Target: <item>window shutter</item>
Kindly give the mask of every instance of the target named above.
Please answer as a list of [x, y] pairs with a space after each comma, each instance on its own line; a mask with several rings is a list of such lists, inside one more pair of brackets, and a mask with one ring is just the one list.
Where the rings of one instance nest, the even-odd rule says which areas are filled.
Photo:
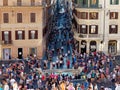
[[8, 6], [8, 0], [3, 0], [3, 6]]
[[22, 31], [22, 39], [25, 39], [25, 31]]
[[38, 31], [36, 29], [35, 34], [35, 39], [38, 39]]
[[92, 14], [91, 16], [92, 13], [89, 13], [89, 19], [93, 18], [92, 17]]
[[79, 33], [82, 33], [82, 25], [80, 25], [80, 28]]
[[15, 38], [17, 41], [18, 37], [18, 31], [15, 31]]
[[83, 5], [83, 0], [78, 0], [78, 2], [77, 2], [80, 6], [81, 8]]
[[31, 0], [31, 6], [35, 6], [35, 0]]
[[89, 27], [89, 34], [91, 34], [91, 24]]
[[115, 19], [118, 19], [118, 12], [115, 12]]
[[36, 16], [36, 14], [35, 13], [31, 13], [30, 16], [30, 18], [31, 22], [35, 22]]
[[88, 19], [88, 13], [86, 11], [86, 19]]
[[4, 21], [2, 22], [7, 23], [9, 22], [9, 17], [8, 13], [4, 13], [3, 15], [3, 19]]
[[118, 31], [118, 25], [116, 25], [116, 34]]
[[4, 31], [2, 31], [2, 39], [4, 42]]
[[112, 4], [112, 0], [110, 0], [110, 4]]
[[86, 35], [88, 32], [88, 26], [86, 24]]
[[111, 25], [109, 25], [109, 31], [110, 35], [112, 30], [111, 29]]
[[96, 25], [96, 32], [95, 30], [96, 33], [94, 34], [98, 34], [98, 25]]
[[31, 38], [31, 31], [29, 31], [29, 36], [28, 34], [30, 40]]
[[17, 0], [17, 6], [21, 6], [22, 2], [21, 0]]
[[98, 11], [96, 14], [96, 19], [100, 18], [99, 17]]
[[111, 11], [110, 14], [109, 18], [111, 19], [113, 15], [113, 13]]
[[119, 4], [119, 0], [116, 0], [116, 4]]
[[9, 31], [9, 41], [11, 41], [11, 31]]
[[18, 23], [22, 23], [22, 13], [17, 13], [17, 21]]

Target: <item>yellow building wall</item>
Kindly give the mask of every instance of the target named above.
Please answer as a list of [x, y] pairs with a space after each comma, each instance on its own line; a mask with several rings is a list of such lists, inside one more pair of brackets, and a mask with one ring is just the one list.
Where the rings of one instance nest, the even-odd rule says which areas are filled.
[[[29, 53], [29, 48], [37, 48], [37, 56], [41, 58], [43, 54], [43, 42], [42, 44], [43, 38], [43, 17], [42, 19], [43, 15], [43, 8], [41, 7], [3, 7], [1, 8], [0, 9], [0, 16], [3, 17], [3, 13], [9, 13], [9, 23], [3, 23], [3, 18], [0, 18], [0, 31], [11, 31], [12, 37], [11, 35], [12, 39], [12, 42], [14, 42], [10, 45], [2, 45], [0, 49], [0, 59], [2, 59], [3, 55], [2, 55], [4, 47], [5, 48], [11, 48], [11, 54], [12, 58], [16, 58], [18, 55], [18, 48], [23, 48], [23, 57], [26, 57]], [[15, 40], [15, 31], [17, 30], [24, 30], [25, 32], [25, 40]], [[29, 37], [28, 34], [29, 30], [38, 30], [38, 39], [34, 39], [30, 40], [27, 38]], [[17, 23], [17, 13], [23, 13], [23, 22], [21, 23]], [[36, 21], [35, 23], [31, 23], [30, 20], [30, 13], [36, 13]], [[1, 39], [3, 37], [0, 37], [0, 41]], [[1, 36], [2, 36], [1, 32], [0, 35]]]

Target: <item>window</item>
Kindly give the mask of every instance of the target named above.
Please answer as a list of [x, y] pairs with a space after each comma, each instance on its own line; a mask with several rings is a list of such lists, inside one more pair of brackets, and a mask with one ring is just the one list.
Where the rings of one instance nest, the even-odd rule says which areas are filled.
[[20, 40], [25, 39], [25, 31], [16, 31], [15, 34], [16, 40]]
[[88, 13], [86, 12], [81, 12], [81, 19], [88, 19]]
[[110, 0], [110, 4], [113, 5], [118, 5], [119, 4], [119, 0]]
[[35, 22], [36, 21], [35, 17], [36, 19], [36, 14], [35, 13], [31, 13], [30, 16], [30, 20], [31, 22]]
[[18, 23], [22, 23], [22, 13], [17, 13], [17, 21]]
[[98, 34], [98, 25], [90, 25], [89, 28], [89, 33], [92, 34]]
[[98, 13], [96, 12], [91, 12], [90, 15], [90, 19], [98, 19]]
[[110, 12], [110, 19], [118, 19], [118, 12]]
[[29, 54], [32, 55], [36, 55], [37, 53], [37, 48], [29, 48]]
[[80, 25], [80, 33], [83, 34], [87, 34], [87, 25]]
[[109, 28], [109, 33], [112, 34], [117, 34], [118, 30], [118, 25], [110, 25]]
[[94, 5], [98, 4], [97, 3], [97, 0], [91, 0], [91, 4]]
[[82, 4], [85, 5], [87, 4], [87, 1], [85, 0], [83, 0]]
[[22, 1], [21, 0], [17, 0], [17, 6], [22, 6]]
[[35, 6], [35, 0], [31, 0], [31, 6]]
[[2, 40], [7, 42], [11, 41], [11, 31], [2, 31]]
[[80, 7], [88, 7], [88, 0], [79, 0]]
[[97, 7], [98, 7], [99, 0], [90, 0], [90, 7], [94, 8]]
[[4, 13], [3, 16], [3, 21], [4, 23], [8, 23], [9, 21], [9, 17], [8, 13]]
[[8, 6], [8, 0], [3, 0], [3, 6]]
[[88, 2], [87, 0], [83, 0], [82, 3], [83, 8], [84, 7], [87, 6]]
[[29, 39], [38, 39], [38, 31], [36, 30], [33, 30], [29, 31]]

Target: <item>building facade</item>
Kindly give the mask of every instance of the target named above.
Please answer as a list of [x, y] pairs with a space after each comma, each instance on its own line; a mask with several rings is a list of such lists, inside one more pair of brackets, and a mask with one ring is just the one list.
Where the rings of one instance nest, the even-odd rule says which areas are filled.
[[119, 24], [120, 18], [120, 4], [119, 0], [74, 0], [74, 7], [75, 7], [73, 11], [73, 15], [74, 17], [73, 21], [74, 23], [73, 27], [75, 42], [76, 43], [75, 46], [80, 53], [81, 53], [88, 52], [86, 53], [97, 51], [103, 51], [107, 54], [111, 54], [115, 55], [120, 53], [120, 36], [119, 38], [120, 32], [120, 28]]
[[[46, 46], [47, 28], [47, 23], [49, 19], [51, 14], [49, 13], [50, 9], [51, 5], [50, 0], [46, 0], [46, 3], [45, 0], [0, 0], [0, 38], [0, 59], [7, 59], [18, 58], [20, 59], [24, 57], [25, 58], [29, 55], [34, 55], [40, 58], [41, 58], [46, 47], [45, 44]], [[49, 15], [49, 17], [48, 18], [48, 13]]]

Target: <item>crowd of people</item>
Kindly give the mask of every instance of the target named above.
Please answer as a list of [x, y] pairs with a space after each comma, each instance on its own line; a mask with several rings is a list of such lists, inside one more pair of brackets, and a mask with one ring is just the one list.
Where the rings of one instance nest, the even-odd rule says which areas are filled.
[[[74, 52], [73, 55], [72, 61], [70, 61], [74, 67], [73, 71], [71, 71], [72, 74], [70, 74], [66, 72], [66, 74], [62, 73], [54, 73], [56, 72], [50, 73], [44, 72], [41, 66], [43, 62], [40, 60], [36, 58], [31, 57], [27, 60], [23, 60], [17, 61], [13, 63], [2, 64], [2, 65], [0, 68], [0, 78], [3, 78], [0, 83], [0, 89], [3, 90], [4, 87], [4, 90], [25, 90], [29, 89], [38, 90], [115, 90], [120, 90], [120, 66], [116, 64], [115, 60], [112, 56], [108, 56], [102, 53], [96, 53], [96, 52], [89, 54], [81, 54]], [[76, 61], [74, 61], [74, 57], [76, 57]], [[74, 71], [78, 71], [76, 72], [72, 72]], [[108, 84], [108, 88], [107, 86]]]

